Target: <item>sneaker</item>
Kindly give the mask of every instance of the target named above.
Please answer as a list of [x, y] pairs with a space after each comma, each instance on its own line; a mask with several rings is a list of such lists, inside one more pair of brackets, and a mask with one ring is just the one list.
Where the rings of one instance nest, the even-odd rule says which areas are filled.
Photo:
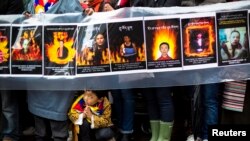
[[116, 139], [114, 137], [108, 140], [109, 141], [116, 141]]
[[121, 140], [119, 141], [133, 141], [134, 140], [132, 136], [132, 134], [123, 134]]
[[196, 141], [201, 141], [203, 140], [199, 137], [197, 137]]
[[73, 141], [73, 137], [72, 133], [73, 135], [72, 131], [69, 131], [69, 138], [68, 136], [67, 141]]
[[31, 126], [31, 127], [26, 128], [28, 129], [23, 130], [22, 134], [23, 132], [23, 135], [28, 136], [30, 136], [35, 134], [35, 128]]
[[186, 141], [195, 141], [194, 136], [193, 134], [192, 134], [188, 136]]
[[2, 141], [13, 141], [15, 140], [9, 137], [4, 137]]

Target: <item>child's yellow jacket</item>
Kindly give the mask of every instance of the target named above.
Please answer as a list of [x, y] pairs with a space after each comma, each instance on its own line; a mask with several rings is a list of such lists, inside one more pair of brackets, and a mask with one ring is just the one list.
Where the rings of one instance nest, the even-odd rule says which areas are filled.
[[[107, 98], [105, 96], [103, 102], [99, 103], [98, 106], [90, 107], [91, 110], [93, 114], [91, 118], [92, 119], [86, 119], [91, 123], [91, 127], [92, 129], [108, 127], [113, 125], [111, 119], [111, 105]], [[74, 123], [78, 119], [80, 114], [83, 112], [81, 109], [84, 109], [85, 105], [83, 98], [84, 95], [82, 95], [78, 97], [72, 105], [70, 110], [68, 114], [70, 120]], [[79, 133], [79, 125], [74, 124], [73, 132], [75, 133]]]

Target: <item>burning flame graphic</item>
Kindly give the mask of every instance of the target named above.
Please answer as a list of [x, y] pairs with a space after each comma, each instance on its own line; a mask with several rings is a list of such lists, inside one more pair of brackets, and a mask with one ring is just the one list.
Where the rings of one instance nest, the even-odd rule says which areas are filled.
[[137, 52], [138, 54], [136, 59], [138, 63], [139, 62], [141, 61], [142, 63], [142, 61], [146, 61], [145, 52], [145, 46], [143, 43], [142, 48], [138, 48]]
[[[93, 59], [92, 61], [94, 54], [94, 52], [89, 51], [86, 57], [84, 56], [82, 52], [81, 53], [77, 53], [77, 65], [80, 66], [84, 66], [93, 65]], [[109, 50], [107, 47], [105, 51], [104, 49], [102, 52], [102, 58], [100, 64], [105, 65], [103, 64], [108, 64], [110, 63], [109, 58]], [[88, 58], [89, 59], [84, 59], [84, 58]]]
[[13, 49], [12, 54], [12, 60], [25, 61], [37, 61], [42, 60], [41, 52], [39, 47], [36, 47], [32, 46], [27, 50], [29, 50], [28, 53], [24, 54], [22, 50], [23, 49]]
[[[76, 50], [73, 48], [74, 40], [73, 38], [68, 38], [68, 33], [66, 32], [54, 32], [53, 35], [54, 39], [53, 43], [45, 45], [47, 50], [46, 51], [47, 56], [50, 62], [53, 62], [57, 64], [67, 64], [69, 62], [73, 61], [74, 58], [76, 53]], [[57, 39], [63, 40], [64, 46], [68, 51], [67, 57], [62, 59], [58, 57], [58, 50], [60, 46], [60, 41]]]
[[110, 63], [109, 56], [109, 50], [107, 47], [106, 51], [103, 51], [102, 53], [102, 57], [101, 64], [109, 64]]
[[[34, 38], [34, 31], [25, 31], [20, 39], [20, 40], [17, 41], [12, 48], [12, 60], [17, 61], [38, 61], [42, 60], [42, 57], [40, 48], [37, 44]], [[24, 49], [24, 42], [27, 41], [26, 46], [27, 48]]]
[[127, 60], [126, 60], [120, 55], [119, 51], [115, 51], [117, 52], [111, 52], [111, 62], [114, 63], [126, 63], [129, 61]]
[[[111, 57], [111, 62], [114, 63], [129, 63], [129, 61], [120, 55], [120, 51], [111, 51], [111, 55], [110, 59]], [[145, 53], [145, 46], [143, 43], [142, 47], [138, 47], [138, 46], [136, 47], [137, 51], [137, 55], [136, 60], [138, 62], [142, 62], [146, 60]]]
[[[210, 55], [213, 55], [214, 53], [213, 46], [214, 40], [215, 42], [215, 37], [213, 29], [213, 26], [211, 25], [194, 25], [187, 27], [185, 30], [185, 37], [184, 48], [184, 52], [187, 57], [206, 57]], [[208, 31], [208, 36], [209, 34], [208, 39], [209, 37], [208, 42], [209, 42], [208, 44], [208, 48], [203, 50], [203, 51], [198, 53], [194, 52], [191, 51], [190, 42], [190, 35], [189, 31], [194, 29], [198, 30], [196, 29], [204, 30]]]
[[[153, 34], [152, 55], [152, 59], [154, 60], [157, 60], [161, 55], [161, 53], [159, 49], [159, 45], [163, 42], [167, 42], [169, 45], [169, 50], [168, 54], [172, 59], [176, 59], [178, 58], [177, 53], [177, 46], [176, 42], [177, 40], [177, 36], [175, 30], [174, 30], [170, 28], [166, 29], [156, 30], [155, 31]], [[164, 24], [166, 23], [162, 21], [157, 21], [156, 27], [157, 26], [169, 26]]]
[[8, 41], [7, 37], [3, 36], [0, 36], [0, 63], [5, 62], [7, 62], [9, 57], [9, 52], [8, 54], [9, 49], [7, 48], [8, 42]]

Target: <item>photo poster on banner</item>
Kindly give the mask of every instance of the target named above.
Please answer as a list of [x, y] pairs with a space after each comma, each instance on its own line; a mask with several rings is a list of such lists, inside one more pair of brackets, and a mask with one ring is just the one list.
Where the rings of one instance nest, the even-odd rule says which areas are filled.
[[42, 75], [42, 58], [43, 60], [42, 54], [43, 50], [42, 49], [42, 26], [40, 25], [27, 25], [29, 26], [23, 25], [12, 25], [12, 30], [11, 51], [11, 74], [14, 75]]
[[195, 69], [213, 67], [219, 66], [217, 64], [216, 36], [215, 23], [215, 13], [206, 13], [204, 14], [197, 15], [190, 14], [190, 18], [189, 15], [185, 15], [181, 20], [182, 28], [182, 37], [183, 57], [183, 68], [186, 69]]
[[112, 71], [118, 71], [135, 70], [139, 70], [146, 69], [146, 58], [145, 47], [143, 29], [143, 23], [142, 18], [138, 18], [142, 20], [129, 19], [131, 20], [129, 21], [124, 19], [123, 21], [117, 22], [108, 23], [108, 31], [109, 41], [110, 53], [111, 65]]
[[249, 47], [248, 22], [247, 17], [248, 19], [248, 11], [232, 11], [230, 12], [225, 12], [217, 13], [216, 18], [217, 16], [217, 30], [218, 36], [217, 34], [218, 44], [219, 64], [220, 66], [227, 65], [233, 65], [237, 64], [248, 63], [249, 61]]
[[6, 25], [2, 24], [2, 26], [0, 23], [0, 75], [5, 75], [10, 74], [10, 66], [9, 68], [10, 60], [10, 25]]
[[[180, 29], [180, 18], [166, 19], [163, 17], [158, 17], [156, 20], [155, 17], [146, 17], [144, 18], [145, 24], [146, 48], [147, 52], [147, 68], [150, 69], [173, 68], [170, 70], [177, 69], [182, 69], [181, 58], [181, 50]], [[168, 69], [163, 69], [166, 70]]]
[[57, 76], [63, 76], [63, 75], [67, 76], [71, 75], [75, 75], [75, 62], [76, 48], [77, 26], [75, 25], [47, 25], [45, 26], [44, 27], [44, 49], [45, 47], [44, 56], [44, 75], [49, 75], [49, 76], [53, 75]]
[[78, 36], [77, 57], [76, 61], [77, 67], [77, 74], [94, 73], [106, 72], [110, 72], [110, 60], [108, 44], [107, 39], [107, 28], [106, 23], [102, 23], [104, 24], [91, 24], [83, 26], [79, 25], [78, 28]]

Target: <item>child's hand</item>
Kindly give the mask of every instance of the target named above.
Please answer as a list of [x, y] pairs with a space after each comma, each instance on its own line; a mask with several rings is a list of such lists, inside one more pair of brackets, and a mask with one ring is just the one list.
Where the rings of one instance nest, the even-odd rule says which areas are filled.
[[84, 112], [83, 114], [83, 119], [87, 118], [86, 117], [86, 114]]
[[84, 110], [84, 114], [89, 118], [91, 118], [92, 114], [92, 113], [89, 107], [87, 106]]

